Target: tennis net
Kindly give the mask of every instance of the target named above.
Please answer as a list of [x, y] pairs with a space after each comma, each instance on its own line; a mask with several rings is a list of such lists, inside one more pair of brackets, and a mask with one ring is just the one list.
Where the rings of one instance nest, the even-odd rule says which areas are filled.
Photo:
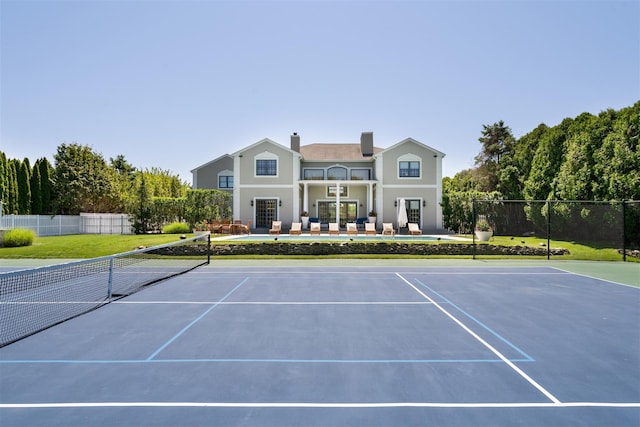
[[210, 240], [208, 234], [166, 244], [114, 255], [86, 260], [5, 273], [0, 273], [0, 347], [1, 347], [102, 306], [113, 300], [136, 292], [144, 287], [170, 277], [184, 273], [209, 262]]

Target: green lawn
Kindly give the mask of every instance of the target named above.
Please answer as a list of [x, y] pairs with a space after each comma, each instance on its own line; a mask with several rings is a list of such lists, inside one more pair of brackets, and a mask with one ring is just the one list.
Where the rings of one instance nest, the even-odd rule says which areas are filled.
[[[0, 258], [10, 259], [33, 258], [45, 259], [49, 258], [76, 259], [91, 258], [115, 254], [134, 250], [142, 246], [148, 247], [175, 241], [180, 239], [180, 235], [174, 234], [132, 235], [84, 235], [55, 236], [49, 237], [36, 237], [32, 246], [13, 248], [0, 248]], [[553, 258], [567, 260], [621, 261], [622, 257], [615, 248], [601, 248], [570, 242], [552, 240], [550, 246], [554, 248], [565, 248], [571, 251], [569, 255], [558, 256]], [[491, 242], [478, 244], [520, 245], [522, 240], [526, 246], [538, 246], [548, 243], [546, 239], [530, 237], [523, 238], [519, 237], [512, 238], [499, 236], [492, 238]], [[353, 258], [381, 258], [384, 256], [368, 255], [354, 255]], [[485, 256], [481, 258], [525, 258], [523, 257], [508, 257]], [[429, 258], [447, 258], [447, 256], [438, 255]], [[631, 257], [627, 257], [628, 261], [640, 261]], [[438, 244], [437, 241], [432, 243], [416, 243], [419, 244]]]
[[32, 246], [13, 248], [0, 248], [0, 258], [10, 258], [14, 259], [25, 258], [63, 258], [67, 259], [79, 258], [79, 259], [100, 257], [134, 250], [142, 246], [148, 247], [180, 240], [180, 235], [174, 234], [130, 235], [84, 235], [75, 235], [40, 237], [36, 237]]

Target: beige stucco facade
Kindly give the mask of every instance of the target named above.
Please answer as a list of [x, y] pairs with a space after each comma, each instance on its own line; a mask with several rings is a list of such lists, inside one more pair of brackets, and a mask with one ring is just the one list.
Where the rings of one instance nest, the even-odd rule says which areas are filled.
[[[244, 222], [251, 220], [253, 227], [268, 228], [273, 220], [281, 220], [287, 229], [291, 222], [300, 221], [301, 211], [306, 211], [311, 218], [323, 223], [338, 222], [343, 225], [347, 222], [363, 221], [373, 209], [377, 214], [377, 226], [382, 227], [382, 222], [392, 222], [397, 229], [398, 208], [403, 198], [410, 222], [416, 222], [422, 230], [431, 231], [442, 229], [441, 199], [442, 195], [442, 169], [443, 153], [411, 138], [399, 142], [385, 149], [372, 147], [372, 133], [363, 133], [360, 144], [318, 144], [300, 145], [300, 135], [292, 135], [290, 148], [269, 139], [264, 139], [231, 154], [192, 169], [194, 189], [212, 188], [224, 189], [233, 193], [233, 217]], [[219, 188], [229, 185], [231, 181], [234, 188]], [[232, 174], [232, 181], [226, 176]]]

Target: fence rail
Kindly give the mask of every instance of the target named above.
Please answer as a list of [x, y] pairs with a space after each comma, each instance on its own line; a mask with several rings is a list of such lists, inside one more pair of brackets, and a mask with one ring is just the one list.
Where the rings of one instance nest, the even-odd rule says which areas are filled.
[[75, 234], [134, 234], [131, 226], [130, 215], [126, 214], [82, 213], [79, 215], [6, 215], [0, 216], [0, 229], [6, 229], [21, 228], [33, 230], [39, 236], [55, 236]]
[[628, 249], [636, 250], [640, 248], [640, 201], [574, 201], [552, 200], [472, 200], [472, 229], [477, 229], [478, 223], [486, 222], [493, 236], [535, 236], [547, 239], [547, 257], [550, 257], [549, 239], [557, 239], [586, 244], [593, 247], [619, 249], [625, 261]]

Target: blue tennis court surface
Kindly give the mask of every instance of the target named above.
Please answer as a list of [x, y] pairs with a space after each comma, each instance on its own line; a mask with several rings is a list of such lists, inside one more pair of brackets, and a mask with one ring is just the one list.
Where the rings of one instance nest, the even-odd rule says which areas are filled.
[[403, 426], [408, 425], [475, 426], [639, 426], [640, 418], [640, 289], [544, 267], [497, 267], [475, 268], [431, 267], [271, 267], [219, 268], [214, 264], [162, 282], [0, 349], [0, 426], [102, 426], [113, 425], [188, 426], [213, 425], [236, 426]]

